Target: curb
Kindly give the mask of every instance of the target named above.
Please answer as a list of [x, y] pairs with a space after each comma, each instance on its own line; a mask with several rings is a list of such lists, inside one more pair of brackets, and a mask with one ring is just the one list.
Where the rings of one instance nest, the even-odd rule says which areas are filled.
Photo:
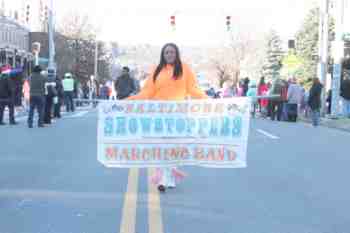
[[[328, 128], [335, 129], [350, 133], [350, 125], [349, 128], [345, 128], [340, 126], [336, 126], [327, 124], [327, 120], [328, 122], [331, 121], [335, 121], [327, 118], [321, 118], [321, 120], [320, 125]], [[300, 116], [298, 119], [303, 122], [306, 123], [311, 124], [311, 120], [306, 118], [301, 118]]]

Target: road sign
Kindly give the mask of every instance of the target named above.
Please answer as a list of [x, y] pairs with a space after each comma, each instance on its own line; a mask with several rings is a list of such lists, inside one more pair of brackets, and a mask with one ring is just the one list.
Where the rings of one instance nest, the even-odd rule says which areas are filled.
[[347, 41], [346, 42], [350, 41], [350, 32], [348, 33], [344, 33], [343, 36], [343, 41]]
[[283, 62], [283, 65], [289, 69], [294, 69], [298, 67], [300, 64], [301, 66], [301, 59], [299, 58], [294, 54], [290, 54], [288, 55], [284, 58], [282, 64]]

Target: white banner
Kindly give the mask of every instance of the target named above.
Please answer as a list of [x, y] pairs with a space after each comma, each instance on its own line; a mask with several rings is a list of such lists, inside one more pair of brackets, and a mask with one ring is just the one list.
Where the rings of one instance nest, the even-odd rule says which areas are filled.
[[246, 158], [249, 127], [251, 102], [250, 98], [233, 98], [231, 99], [217, 99], [182, 101], [101, 101], [99, 105], [98, 126], [98, 160], [107, 167], [162, 167], [192, 165], [210, 167], [235, 168], [246, 167]]

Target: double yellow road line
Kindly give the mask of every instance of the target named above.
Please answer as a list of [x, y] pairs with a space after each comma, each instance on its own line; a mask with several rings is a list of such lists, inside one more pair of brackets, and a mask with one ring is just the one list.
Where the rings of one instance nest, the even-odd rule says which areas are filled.
[[[137, 201], [138, 191], [138, 187], [139, 169], [135, 168], [129, 170], [127, 190], [125, 194], [122, 216], [120, 227], [120, 233], [136, 233], [135, 229], [136, 225]], [[149, 226], [148, 233], [163, 233], [163, 228], [159, 193], [156, 186], [151, 183], [151, 178], [155, 171], [153, 168], [148, 170], [148, 212]]]

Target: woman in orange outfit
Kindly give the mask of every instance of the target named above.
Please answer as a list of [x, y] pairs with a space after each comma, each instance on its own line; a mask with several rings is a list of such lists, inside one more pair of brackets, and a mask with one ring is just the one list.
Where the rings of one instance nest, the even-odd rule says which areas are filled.
[[[194, 74], [191, 70], [188, 65], [181, 63], [180, 54], [177, 44], [169, 43], [162, 48], [161, 54], [160, 63], [147, 79], [144, 86], [139, 94], [129, 97], [128, 100], [161, 100], [178, 101], [184, 100], [188, 97], [199, 99], [204, 98], [208, 98], [204, 92], [198, 88], [196, 78]], [[158, 183], [158, 187], [159, 191], [164, 192], [168, 186], [168, 188], [175, 188], [175, 178], [176, 170], [171, 168], [163, 168], [161, 171], [162, 176]]]

